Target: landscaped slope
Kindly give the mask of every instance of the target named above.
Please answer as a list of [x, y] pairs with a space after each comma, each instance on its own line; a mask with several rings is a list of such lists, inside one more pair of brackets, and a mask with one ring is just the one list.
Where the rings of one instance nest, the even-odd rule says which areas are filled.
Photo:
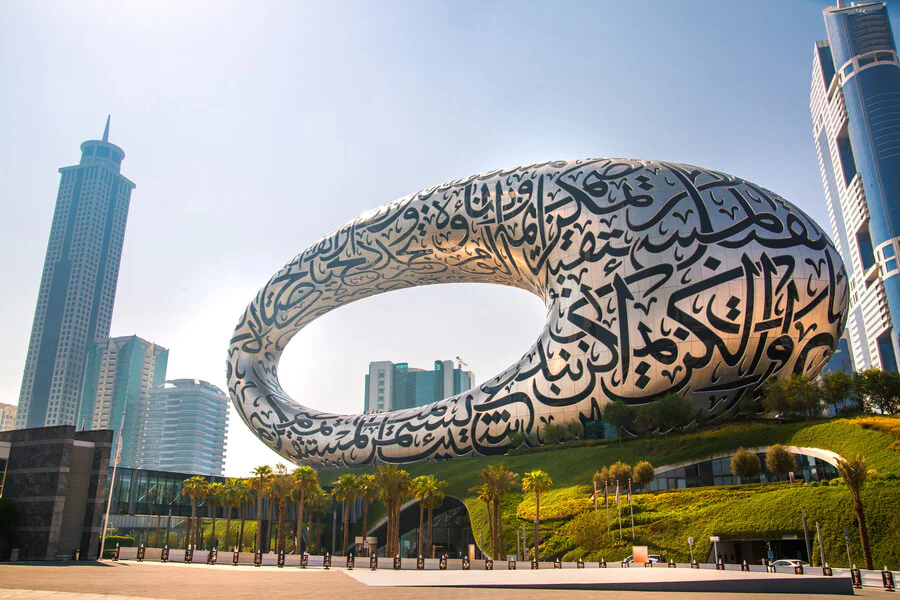
[[[512, 456], [482, 457], [405, 466], [413, 476], [430, 473], [448, 482], [447, 493], [466, 500], [476, 541], [485, 548], [488, 521], [485, 507], [467, 489], [480, 483], [478, 472], [488, 464], [502, 463], [519, 474], [535, 469], [546, 470], [554, 480], [554, 489], [541, 498], [542, 556], [617, 560], [630, 554], [630, 516], [623, 504], [623, 542], [596, 531], [606, 528], [606, 511], [602, 508], [594, 515], [590, 483], [594, 472], [619, 460], [631, 463], [646, 459], [656, 466], [692, 460], [743, 447], [767, 446], [776, 443], [830, 450], [849, 458], [862, 453], [877, 476], [867, 485], [864, 493], [875, 562], [900, 565], [900, 460], [895, 433], [900, 418], [867, 417], [859, 419], [838, 419], [785, 423], [739, 423], [694, 433], [537, 452]], [[821, 521], [828, 560], [836, 566], [847, 562], [842, 530], [849, 529], [855, 561], [861, 561], [855, 517], [847, 490], [837, 482], [829, 485], [785, 483], [685, 490], [635, 495], [635, 544], [647, 545], [677, 560], [688, 560], [687, 536], [697, 539], [695, 554], [702, 559], [709, 551], [708, 537], [768, 539], [796, 533], [800, 528], [800, 508], [805, 508], [811, 522]], [[530, 542], [534, 500], [518, 491], [505, 497], [503, 507], [506, 550], [515, 549], [515, 529], [526, 523]], [[347, 470], [322, 470], [319, 476], [326, 484]], [[618, 535], [614, 505], [610, 511], [613, 528]], [[378, 510], [369, 515], [372, 523], [379, 518]], [[370, 467], [351, 472], [372, 472]]]

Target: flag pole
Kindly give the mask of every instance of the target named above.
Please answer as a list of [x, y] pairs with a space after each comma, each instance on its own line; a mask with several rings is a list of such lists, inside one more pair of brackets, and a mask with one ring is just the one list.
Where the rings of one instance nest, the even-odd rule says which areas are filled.
[[122, 434], [124, 425], [125, 411], [123, 408], [119, 432], [114, 450], [114, 456], [113, 460], [114, 464], [109, 487], [109, 493], [106, 511], [104, 517], [100, 548], [99, 559], [103, 558], [103, 553], [107, 531], [110, 511], [113, 495], [117, 466], [120, 460], [122, 445]]
[[624, 539], [623, 538], [622, 530], [621, 513], [620, 490], [620, 486], [619, 481], [617, 481], [616, 492], [616, 500], [618, 511], [618, 522], [619, 526], [620, 540]]

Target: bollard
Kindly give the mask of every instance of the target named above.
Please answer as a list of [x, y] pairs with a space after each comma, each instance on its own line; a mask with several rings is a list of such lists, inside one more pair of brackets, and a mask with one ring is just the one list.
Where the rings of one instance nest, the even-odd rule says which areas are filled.
[[583, 569], [585, 565], [584, 564], [584, 560], [583, 558], [579, 558], [576, 565], [576, 568], [581, 569]]
[[393, 569], [396, 570], [400, 570], [401, 568], [401, 559], [399, 555], [399, 553], [393, 560]]
[[119, 543], [117, 543], [115, 549], [112, 560], [114, 561], [118, 561], [119, 560], [120, 552], [120, 547]]
[[301, 556], [300, 567], [304, 569], [308, 567], [309, 556], [308, 553], [304, 552]]
[[854, 563], [851, 568], [851, 579], [853, 587], [857, 589], [862, 589], [861, 573]]
[[187, 548], [185, 552], [184, 562], [188, 564], [192, 563], [194, 550], [192, 545]]
[[419, 555], [416, 562], [416, 569], [419, 570], [424, 570], [424, 557], [421, 555]]
[[137, 561], [139, 562], [143, 562], [145, 555], [145, 547], [143, 543], [139, 545], [139, 546], [137, 554]]
[[894, 591], [895, 587], [892, 572], [885, 565], [882, 571], [882, 576], [883, 586], [886, 591]]
[[448, 555], [446, 553], [441, 556], [439, 564], [439, 570], [446, 570], [447, 568]]
[[514, 558], [508, 560], [508, 570], [516, 570], [516, 561]]
[[254, 554], [254, 564], [257, 568], [261, 566], [262, 558], [262, 553], [260, 550], [256, 550]]
[[355, 560], [353, 555], [351, 552], [347, 557], [346, 562], [346, 566], [347, 570], [353, 570], [355, 564]]
[[725, 570], [723, 559], [719, 558], [716, 563], [716, 570]]
[[283, 550], [278, 553], [277, 558], [277, 567], [279, 568], [283, 568], [285, 563], [285, 554]]
[[559, 558], [557, 558], [554, 562], [554, 569], [561, 569], [562, 566]]
[[216, 564], [217, 556], [217, 549], [213, 548], [212, 547], [209, 551], [207, 559], [207, 565], [214, 565]]
[[833, 573], [832, 569], [826, 561], [824, 568], [823, 566], [823, 576], [829, 576], [827, 577], [833, 576]]
[[233, 550], [233, 566], [238, 566], [239, 562], [240, 552], [236, 547]]
[[605, 560], [605, 558], [601, 558], [601, 560], [599, 564], [599, 568], [607, 568], [607, 564]]
[[485, 560], [485, 570], [492, 571], [493, 569], [493, 560], [489, 558]]
[[652, 568], [653, 566], [653, 562], [648, 559], [648, 561], [644, 563], [644, 567], [647, 568]]
[[80, 548], [76, 548], [74, 551], [74, 561], [76, 561], [76, 562], [80, 560]]
[[378, 562], [377, 556], [373, 553], [370, 557], [370, 569], [371, 571], [375, 571], [377, 570]]
[[803, 564], [799, 564], [794, 567], [794, 573], [798, 575], [803, 575], [804, 573]]
[[537, 570], [539, 567], [538, 563], [536, 560], [532, 559], [531, 561], [530, 568], [533, 570]]
[[165, 545], [162, 550], [161, 557], [161, 561], [165, 563], [166, 562], [168, 562], [169, 558], [169, 549], [168, 545]]
[[674, 559], [670, 559], [668, 566], [670, 568], [676, 568], [676, 564], [674, 561]]
[[462, 570], [466, 571], [470, 570], [470, 560], [468, 556], [465, 556], [462, 560]]
[[329, 570], [331, 566], [331, 558], [330, 554], [326, 551], [325, 556], [324, 554], [323, 565], [325, 570]]
[[693, 559], [691, 563], [691, 568], [694, 569], [700, 569], [700, 566], [696, 559]]
[[749, 572], [750, 570], [749, 566], [746, 560], [743, 560], [741, 566], [741, 571], [744, 572]]
[[630, 563], [629, 563], [624, 560], [621, 563], [621, 567], [624, 568], [630, 568]]

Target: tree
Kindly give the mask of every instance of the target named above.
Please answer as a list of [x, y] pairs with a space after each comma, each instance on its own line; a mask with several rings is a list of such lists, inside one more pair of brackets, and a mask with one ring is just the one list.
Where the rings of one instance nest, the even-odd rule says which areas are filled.
[[764, 393], [763, 407], [768, 412], [785, 415], [796, 415], [815, 416], [821, 412], [821, 401], [818, 386], [809, 379], [798, 375], [793, 375], [785, 379], [773, 378], [763, 387]]
[[621, 434], [623, 429], [634, 425], [635, 414], [633, 410], [621, 400], [616, 400], [605, 405], [601, 411], [602, 419], [611, 425], [616, 429], [617, 437], [621, 442]]
[[492, 514], [491, 505], [492, 507], [492, 495], [490, 487], [487, 483], [472, 487], [468, 491], [471, 493], [476, 493], [478, 500], [484, 503], [487, 516], [488, 527], [491, 544], [491, 556], [495, 555], [496, 551], [494, 546], [496, 539], [494, 534]]
[[503, 542], [500, 504], [503, 496], [518, 482], [518, 474], [510, 471], [502, 464], [488, 466], [480, 472], [479, 477], [489, 486], [492, 506], [492, 515], [494, 539], [492, 543], [494, 558], [499, 560], [504, 549]]
[[794, 457], [783, 445], [775, 444], [768, 449], [765, 460], [766, 468], [771, 472], [776, 474], [780, 480], [794, 471], [796, 467], [796, 462]]
[[745, 478], [748, 480], [753, 477], [759, 475], [761, 467], [759, 457], [755, 454], [741, 447], [731, 458], [731, 471], [733, 475], [739, 478]]
[[621, 461], [618, 461], [609, 468], [609, 473], [610, 483], [616, 483], [622, 490], [627, 489], [629, 480], [633, 480], [633, 471], [631, 466]]
[[413, 496], [419, 500], [419, 525], [417, 533], [417, 546], [416, 551], [419, 556], [425, 556], [424, 545], [425, 499], [427, 486], [426, 484], [427, 476], [418, 476], [412, 480]]
[[196, 523], [196, 518], [197, 501], [206, 497], [209, 482], [204, 478], [200, 476], [195, 476], [183, 481], [181, 492], [182, 496], [188, 496], [191, 500], [191, 516], [187, 523], [186, 531], [185, 544], [186, 548], [192, 544], [192, 524], [199, 529]]
[[510, 431], [508, 435], [509, 445], [509, 449], [517, 449], [525, 443], [527, 437], [521, 430], [515, 429], [517, 430]]
[[292, 476], [294, 484], [294, 489], [292, 493], [292, 498], [297, 504], [298, 509], [297, 520], [297, 542], [294, 547], [293, 553], [297, 554], [302, 544], [302, 536], [303, 516], [307, 494], [313, 487], [318, 485], [318, 473], [310, 466], [303, 465], [293, 471]]
[[660, 405], [654, 403], [641, 406], [636, 410], [634, 424], [636, 428], [650, 436], [654, 429], [662, 429]]
[[278, 469], [269, 484], [269, 490], [273, 504], [276, 500], [278, 504], [278, 537], [275, 550], [279, 554], [285, 550], [285, 516], [287, 507], [287, 503], [293, 488], [293, 481], [291, 477], [285, 473], [279, 473]]
[[760, 403], [753, 395], [748, 393], [741, 397], [738, 403], [738, 412], [747, 419], [749, 419], [760, 412]]
[[854, 377], [849, 374], [842, 371], [832, 371], [822, 375], [819, 385], [819, 393], [822, 400], [825, 405], [833, 407], [837, 414], [846, 404], [858, 405]]
[[227, 493], [227, 487], [222, 483], [219, 482], [209, 483], [207, 498], [209, 507], [211, 508], [212, 518], [212, 524], [209, 542], [209, 548], [217, 548], [216, 524], [217, 512], [218, 507], [222, 505]]
[[309, 491], [306, 503], [308, 512], [316, 516], [316, 530], [313, 543], [312, 531], [310, 531], [311, 535], [311, 554], [313, 549], [321, 554], [321, 546], [319, 542], [320, 538], [319, 533], [321, 521], [321, 516], [327, 513], [331, 499], [330, 495], [325, 492], [318, 484]]
[[892, 414], [900, 408], [900, 374], [879, 369], [867, 369], [858, 374], [858, 391], [866, 400], [870, 407], [878, 409], [884, 414]]
[[261, 465], [250, 471], [253, 476], [249, 483], [250, 487], [254, 490], [257, 502], [257, 509], [256, 513], [257, 523], [256, 541], [255, 550], [260, 552], [262, 548], [262, 508], [263, 498], [267, 495], [268, 485], [273, 475], [272, 470], [268, 465]]
[[566, 430], [569, 436], [570, 436], [574, 439], [579, 439], [582, 434], [583, 436], [584, 429], [582, 424], [579, 420], [575, 419], [570, 421], [566, 424]]
[[386, 556], [395, 556], [399, 554], [400, 546], [399, 537], [399, 512], [404, 500], [412, 490], [412, 480], [408, 472], [392, 464], [378, 466], [375, 474], [376, 482], [380, 492], [380, 497], [387, 510], [387, 533]]
[[599, 491], [609, 484], [610, 478], [608, 468], [604, 466], [601, 470], [594, 473], [592, 480], [594, 491], [594, 505], [595, 511], [598, 507], [598, 497]]
[[696, 412], [691, 402], [686, 398], [677, 394], [671, 393], [664, 396], [656, 402], [659, 413], [659, 421], [661, 428], [667, 431], [671, 429], [680, 430], [692, 422], [695, 411]]
[[231, 541], [231, 525], [233, 509], [239, 502], [237, 485], [241, 480], [238, 478], [226, 478], [224, 494], [222, 498], [222, 504], [226, 510], [226, 528], [224, 544], [224, 548], [227, 550], [232, 548]]
[[250, 486], [247, 480], [242, 479], [238, 479], [234, 489], [239, 502], [240, 518], [240, 526], [237, 546], [239, 550], [243, 550], [244, 532], [246, 517], [246, 509], [255, 498], [254, 490]]
[[633, 473], [634, 481], [644, 488], [655, 479], [655, 471], [652, 465], [646, 461], [640, 461], [634, 466]]
[[370, 474], [362, 474], [357, 477], [357, 497], [364, 501], [363, 508], [363, 519], [362, 534], [365, 538], [367, 534], [369, 504], [377, 499], [379, 495], [377, 483], [374, 476]]
[[864, 556], [865, 568], [869, 570], [873, 569], [873, 564], [861, 494], [868, 475], [866, 460], [862, 455], [857, 454], [853, 460], [838, 459], [836, 467], [850, 493], [857, 516], [861, 543]]
[[343, 526], [341, 554], [345, 553], [348, 545], [349, 528], [350, 506], [354, 501], [357, 488], [356, 476], [349, 474], [343, 474], [333, 484], [332, 494], [336, 500], [343, 503]]
[[445, 493], [439, 488], [446, 486], [448, 482], [442, 481], [438, 481], [438, 489], [435, 490], [427, 501], [428, 517], [428, 541], [427, 550], [433, 559], [434, 557], [433, 530], [433, 513], [434, 509], [438, 508], [443, 504], [445, 497]]
[[548, 423], [544, 428], [544, 442], [547, 444], [557, 444], [561, 441], [562, 433], [560, 426], [554, 423]]
[[539, 536], [540, 508], [540, 494], [547, 491], [553, 486], [552, 480], [548, 473], [542, 470], [535, 470], [525, 474], [522, 479], [522, 488], [524, 493], [535, 493], [534, 545], [534, 560], [539, 561], [539, 548], [540, 540]]

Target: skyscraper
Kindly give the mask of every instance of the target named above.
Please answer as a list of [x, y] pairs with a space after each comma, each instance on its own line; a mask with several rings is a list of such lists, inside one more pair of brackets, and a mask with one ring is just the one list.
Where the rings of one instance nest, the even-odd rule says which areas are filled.
[[76, 423], [77, 429], [110, 429], [123, 434], [121, 466], [137, 468], [146, 431], [144, 424], [147, 420], [150, 409], [148, 402], [151, 389], [160, 385], [165, 381], [168, 353], [167, 349], [135, 336], [97, 339], [88, 346], [84, 388]]
[[229, 397], [219, 388], [205, 381], [193, 379], [178, 379], [168, 381], [151, 390], [146, 415], [143, 424], [143, 439], [137, 464], [138, 468], [207, 475], [223, 476], [228, 415]]
[[828, 39], [815, 44], [810, 100], [814, 135], [835, 243], [849, 273], [850, 307], [845, 337], [839, 348], [850, 353], [856, 370], [877, 367], [896, 372], [900, 341], [892, 320], [900, 317], [900, 281], [897, 256], [900, 251], [900, 79], [900, 65], [886, 7], [883, 2], [838, 2], [837, 7], [829, 7], [823, 10]]
[[82, 157], [78, 165], [60, 168], [61, 177], [20, 393], [16, 424], [18, 428], [63, 425], [74, 425], [82, 393], [87, 346], [93, 339], [108, 337], [131, 192], [136, 185], [119, 173], [124, 154], [121, 148], [109, 142], [109, 118], [106, 126], [101, 140], [87, 141], [81, 144]]
[[427, 405], [467, 390], [474, 385], [474, 375], [470, 372], [454, 367], [453, 361], [434, 361], [434, 370], [428, 371], [421, 369], [409, 368], [408, 363], [393, 363], [389, 361], [372, 362], [369, 366], [369, 372], [365, 378], [365, 411], [389, 411]]

